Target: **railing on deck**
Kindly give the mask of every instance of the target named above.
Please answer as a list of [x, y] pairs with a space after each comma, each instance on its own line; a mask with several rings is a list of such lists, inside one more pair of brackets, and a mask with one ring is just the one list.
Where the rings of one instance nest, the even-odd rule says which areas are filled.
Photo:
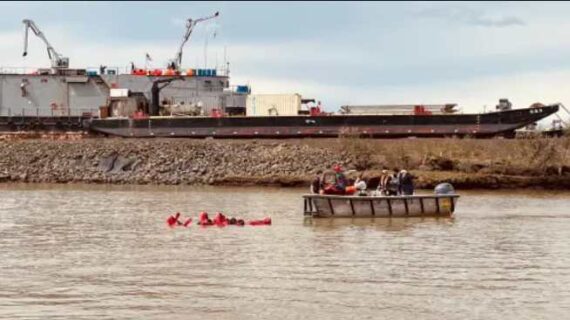
[[[52, 68], [46, 67], [41, 68], [35, 67], [24, 67], [4, 66], [0, 66], [0, 74], [26, 74], [31, 75], [36, 74], [40, 70], [48, 70]], [[121, 67], [113, 66], [106, 66], [103, 74], [108, 75], [131, 74], [131, 66], [125, 66]], [[90, 74], [101, 75], [101, 71], [100, 67], [88, 67], [84, 69]], [[228, 76], [229, 74], [227, 68], [211, 68], [216, 70], [217, 76]], [[150, 67], [145, 70], [151, 71], [157, 69], [166, 70], [166, 68], [154, 67]], [[185, 71], [191, 68], [182, 68], [183, 74], [185, 74]], [[74, 67], [69, 69], [75, 69]], [[83, 69], [82, 67], [77, 69]], [[199, 68], [193, 68], [196, 69], [201, 69]]]
[[0, 66], [0, 74], [31, 74], [37, 71], [40, 68], [20, 67], [19, 67]]

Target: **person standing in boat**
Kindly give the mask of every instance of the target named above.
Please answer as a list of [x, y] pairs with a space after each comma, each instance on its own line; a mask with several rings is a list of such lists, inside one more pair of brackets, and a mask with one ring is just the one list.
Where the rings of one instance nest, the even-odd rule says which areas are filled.
[[316, 175], [312, 181], [310, 190], [312, 194], [320, 194], [320, 193], [322, 189], [322, 179], [321, 174], [322, 176], [322, 170], [318, 170], [316, 173]]
[[345, 193], [348, 182], [346, 177], [341, 166], [337, 164], [333, 166], [333, 170], [335, 171], [336, 177], [336, 189], [342, 193]]
[[393, 170], [393, 174], [391, 174], [392, 178], [390, 181], [389, 185], [394, 192], [394, 195], [401, 195], [402, 193], [400, 179], [400, 172], [401, 172], [399, 168], [395, 167]]
[[385, 168], [382, 172], [377, 190], [378, 191], [379, 191], [381, 195], [388, 195], [388, 186], [392, 177]]
[[409, 173], [405, 170], [401, 170], [399, 174], [398, 173], [398, 178], [400, 186], [400, 194], [403, 195], [413, 195], [414, 193], [414, 181], [413, 183], [414, 176]]

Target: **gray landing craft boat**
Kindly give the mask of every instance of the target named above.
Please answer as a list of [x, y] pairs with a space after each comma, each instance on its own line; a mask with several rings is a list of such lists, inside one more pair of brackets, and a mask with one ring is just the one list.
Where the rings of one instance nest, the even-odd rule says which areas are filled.
[[304, 195], [304, 214], [313, 217], [423, 217], [421, 216], [448, 217], [453, 215], [459, 195], [453, 194], [417, 195], [407, 196], [354, 196], [320, 195], [316, 194]]

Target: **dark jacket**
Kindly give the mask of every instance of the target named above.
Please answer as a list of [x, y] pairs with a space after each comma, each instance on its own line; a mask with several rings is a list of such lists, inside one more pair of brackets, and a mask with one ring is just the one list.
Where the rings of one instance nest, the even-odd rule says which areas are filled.
[[315, 194], [319, 194], [319, 193], [322, 188], [321, 178], [320, 176], [316, 176], [313, 180], [311, 184], [311, 192]]
[[404, 173], [400, 173], [398, 174], [398, 178], [400, 186], [400, 193], [404, 195], [412, 195], [414, 192], [414, 185], [413, 181], [415, 177], [408, 172]]

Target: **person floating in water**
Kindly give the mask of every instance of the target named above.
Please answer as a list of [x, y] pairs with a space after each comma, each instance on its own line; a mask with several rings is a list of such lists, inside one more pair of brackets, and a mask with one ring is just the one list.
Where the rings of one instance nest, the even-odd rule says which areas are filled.
[[182, 222], [178, 219], [180, 219], [180, 212], [178, 212], [174, 215], [172, 215], [167, 219], [167, 223], [170, 227], [181, 226], [187, 227], [191, 223], [192, 219], [190, 218], [186, 218], [188, 219], [184, 222]]
[[174, 215], [169, 216], [167, 220], [167, 224], [172, 227], [176, 225], [180, 225], [183, 224], [179, 221], [180, 213], [178, 212]]
[[201, 212], [199, 216], [199, 220], [197, 224], [199, 225], [206, 226], [213, 225], [213, 222], [209, 217], [207, 213], [208, 212]]
[[253, 220], [248, 223], [248, 224], [253, 226], [262, 225], [271, 225], [272, 223], [272, 221], [270, 217], [266, 217], [266, 218], [258, 220]]
[[219, 226], [225, 226], [228, 224], [228, 220], [225, 215], [224, 215], [220, 212], [218, 212], [214, 218], [213, 220], [213, 224]]
[[[214, 219], [210, 219], [207, 212], [201, 212], [199, 216], [197, 224], [203, 226], [212, 226], [214, 225], [222, 227], [229, 225], [244, 226], [246, 223], [244, 220], [240, 218], [231, 217], [231, 218], [226, 217], [223, 213], [217, 212]], [[183, 226], [185, 227], [189, 226], [192, 221], [191, 217], [187, 219], [184, 222], [180, 221], [180, 214], [178, 211], [177, 213], [168, 217], [166, 221], [169, 227]], [[247, 222], [247, 224], [254, 226], [261, 225], [272, 225], [271, 217], [267, 217], [263, 219], [253, 220]]]

